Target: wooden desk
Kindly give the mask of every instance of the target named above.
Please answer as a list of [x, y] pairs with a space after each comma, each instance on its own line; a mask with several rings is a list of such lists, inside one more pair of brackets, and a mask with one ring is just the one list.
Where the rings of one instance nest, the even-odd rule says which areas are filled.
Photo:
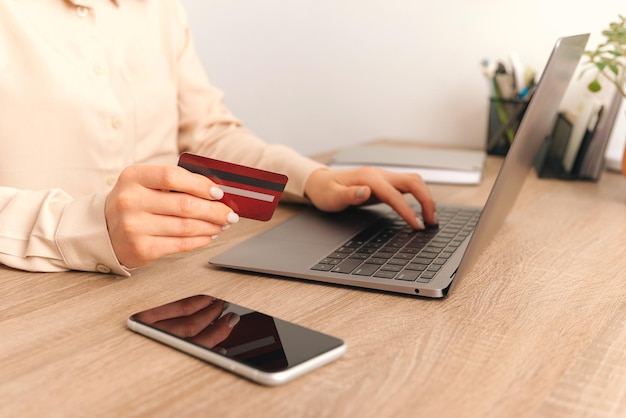
[[[209, 257], [270, 225], [246, 220], [225, 233], [210, 248], [164, 259], [137, 271], [129, 279], [79, 272], [40, 275], [0, 267], [0, 416], [29, 417], [49, 416], [374, 417], [451, 417], [626, 416], [626, 178], [607, 172], [599, 183], [541, 180], [531, 173], [512, 213], [483, 257], [484, 262], [444, 300], [426, 300], [285, 279], [269, 278], [218, 270], [206, 265]], [[282, 387], [268, 388], [254, 384], [126, 330], [125, 321], [130, 313], [200, 292], [212, 294], [344, 338], [349, 345], [347, 354], [338, 361]], [[433, 185], [432, 191], [439, 202], [483, 204], [501, 160], [489, 157], [485, 181], [478, 187]], [[286, 219], [298, 208], [282, 206], [271, 223]]]

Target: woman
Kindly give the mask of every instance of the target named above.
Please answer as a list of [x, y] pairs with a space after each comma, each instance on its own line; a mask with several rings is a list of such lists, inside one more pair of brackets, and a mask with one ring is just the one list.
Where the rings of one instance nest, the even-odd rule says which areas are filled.
[[184, 13], [177, 0], [137, 1], [50, 0], [38, 2], [12, 0], [0, 2], [0, 264], [32, 271], [58, 271], [71, 269], [130, 275], [129, 270], [169, 254], [192, 250], [207, 245], [239, 217], [219, 200], [223, 192], [206, 178], [175, 166], [179, 154], [185, 151], [286, 174], [289, 178], [285, 191], [286, 198], [309, 201], [322, 211], [338, 211], [377, 199], [388, 203], [414, 228], [424, 228], [424, 223], [403, 200], [402, 193], [411, 193], [420, 201], [425, 223], [437, 224], [434, 201], [420, 177], [367, 168], [337, 172], [302, 156], [287, 147], [265, 143], [245, 128], [223, 105], [221, 93], [210, 84], [195, 51]]

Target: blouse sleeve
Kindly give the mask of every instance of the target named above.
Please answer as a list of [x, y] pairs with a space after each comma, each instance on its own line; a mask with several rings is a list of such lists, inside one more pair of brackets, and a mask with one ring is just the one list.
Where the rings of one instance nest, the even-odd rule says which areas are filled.
[[0, 186], [0, 263], [15, 268], [29, 271], [50, 272], [69, 270], [98, 271], [104, 273], [111, 272], [128, 277], [130, 273], [118, 262], [109, 240], [104, 213], [104, 203], [106, 192], [75, 199], [59, 189], [32, 191], [21, 190]]
[[199, 58], [183, 11], [179, 7], [179, 52], [176, 64], [178, 92], [179, 128], [179, 149], [215, 158], [285, 174], [289, 179], [284, 193], [293, 198], [304, 198], [304, 185], [311, 172], [324, 166], [283, 145], [266, 143], [241, 124], [224, 105], [222, 92], [211, 85]]

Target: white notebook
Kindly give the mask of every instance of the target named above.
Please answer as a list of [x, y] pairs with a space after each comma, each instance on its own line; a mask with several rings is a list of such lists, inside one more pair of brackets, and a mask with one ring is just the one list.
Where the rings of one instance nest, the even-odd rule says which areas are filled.
[[345, 169], [363, 166], [372, 166], [384, 168], [396, 172], [414, 172], [420, 174], [426, 183], [473, 184], [477, 184], [481, 182], [486, 156], [485, 151], [436, 148], [403, 147], [380, 145], [359, 145], [340, 150], [329, 162], [329, 166], [338, 169]]

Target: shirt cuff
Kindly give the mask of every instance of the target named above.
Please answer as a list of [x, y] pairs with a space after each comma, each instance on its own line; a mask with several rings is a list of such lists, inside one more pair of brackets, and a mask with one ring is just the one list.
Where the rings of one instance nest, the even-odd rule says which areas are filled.
[[288, 181], [284, 191], [288, 196], [289, 201], [299, 200], [302, 201], [308, 201], [305, 196], [305, 188], [306, 182], [313, 171], [322, 168], [327, 168], [327, 166], [321, 163], [304, 156], [292, 149], [282, 145], [272, 144], [268, 146], [270, 156], [275, 156], [271, 164], [270, 171], [288, 174]]
[[126, 277], [130, 276], [130, 271], [119, 263], [111, 244], [105, 219], [104, 208], [107, 193], [99, 193], [78, 198], [68, 204], [64, 211], [57, 231], [56, 238], [57, 245], [68, 268], [75, 270], [88, 271], [94, 271], [102, 273], [112, 273]]

